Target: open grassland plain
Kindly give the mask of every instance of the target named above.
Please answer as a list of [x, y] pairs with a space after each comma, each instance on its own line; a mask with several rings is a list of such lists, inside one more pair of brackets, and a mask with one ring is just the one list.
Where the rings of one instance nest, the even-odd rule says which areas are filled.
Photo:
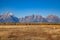
[[60, 25], [49, 25], [45, 24], [47, 25], [0, 25], [0, 40], [60, 40]]

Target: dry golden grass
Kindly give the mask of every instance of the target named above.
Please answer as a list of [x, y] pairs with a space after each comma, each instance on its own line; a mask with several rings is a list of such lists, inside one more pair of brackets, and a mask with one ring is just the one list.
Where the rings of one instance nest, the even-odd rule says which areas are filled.
[[0, 40], [60, 40], [60, 25], [0, 25]]

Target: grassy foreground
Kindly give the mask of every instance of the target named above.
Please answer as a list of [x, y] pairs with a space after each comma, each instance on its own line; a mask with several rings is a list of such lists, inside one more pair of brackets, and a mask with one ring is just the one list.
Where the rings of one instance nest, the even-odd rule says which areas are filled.
[[60, 40], [60, 25], [0, 25], [0, 40]]

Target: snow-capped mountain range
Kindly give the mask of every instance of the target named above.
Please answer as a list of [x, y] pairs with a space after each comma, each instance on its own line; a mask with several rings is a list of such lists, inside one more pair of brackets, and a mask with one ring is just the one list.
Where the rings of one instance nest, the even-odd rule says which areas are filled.
[[15, 17], [15, 16], [9, 13], [5, 13], [5, 14], [0, 15], [0, 20], [1, 24], [3, 22], [15, 22], [13, 23], [20, 22], [49, 22], [56, 23], [60, 23], [60, 18], [58, 16], [54, 15], [49, 15], [46, 17], [45, 17], [38, 15], [34, 15], [26, 16], [22, 18]]

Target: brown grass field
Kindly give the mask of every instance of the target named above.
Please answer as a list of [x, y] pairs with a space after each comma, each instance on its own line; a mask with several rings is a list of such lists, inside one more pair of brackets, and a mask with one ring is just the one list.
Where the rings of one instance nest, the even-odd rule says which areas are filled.
[[49, 25], [45, 24], [47, 25], [0, 25], [0, 40], [60, 40], [60, 25], [51, 25], [53, 24]]

